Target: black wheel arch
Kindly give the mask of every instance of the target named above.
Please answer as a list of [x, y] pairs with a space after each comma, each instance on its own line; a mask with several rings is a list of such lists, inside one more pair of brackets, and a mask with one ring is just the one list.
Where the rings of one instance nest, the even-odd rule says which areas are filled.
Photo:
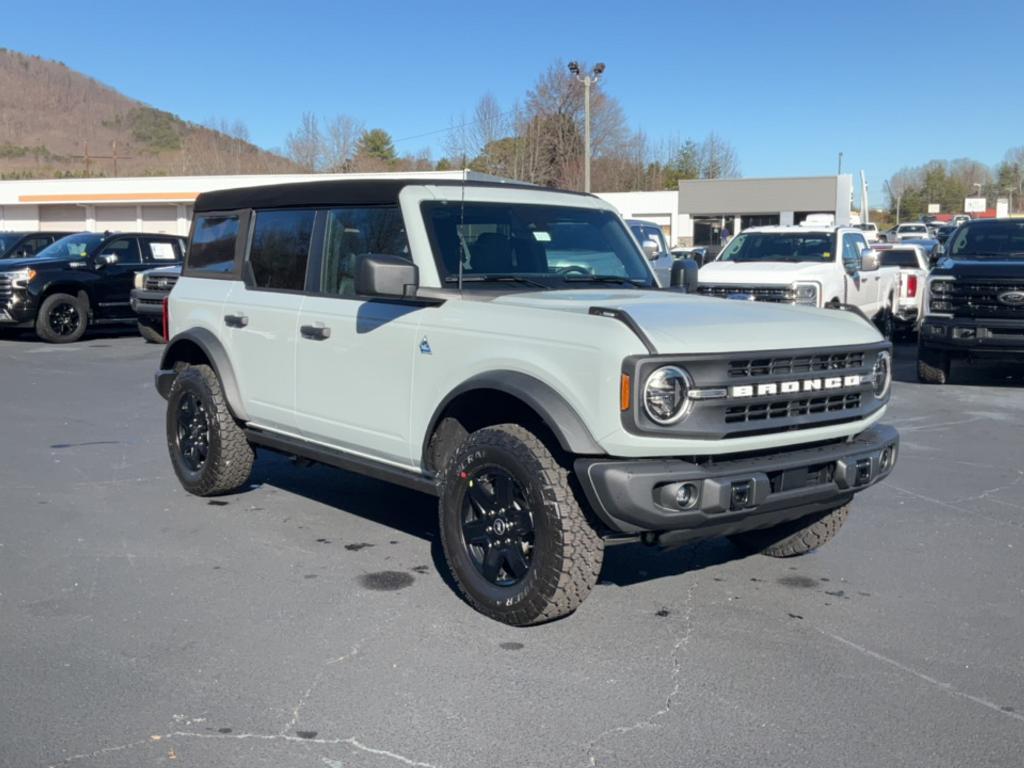
[[457, 418], [465, 408], [479, 404], [481, 398], [496, 399], [503, 405], [493, 414], [480, 416], [481, 423], [474, 426], [491, 426], [506, 421], [507, 407], [515, 403], [531, 412], [550, 434], [564, 452], [574, 455], [605, 455], [604, 451], [594, 438], [579, 415], [560, 394], [547, 384], [532, 376], [520, 372], [501, 370], [476, 375], [454, 388], [437, 406], [425, 432], [421, 449], [421, 455], [424, 466], [431, 467], [430, 444], [432, 437], [444, 419], [453, 416]]
[[[219, 339], [210, 330], [203, 328], [191, 328], [176, 335], [170, 340], [162, 355], [160, 366], [162, 372], [174, 371], [180, 364], [207, 364], [213, 369], [220, 381], [223, 392], [233, 416], [238, 420], [247, 421], [248, 417], [244, 408], [236, 376], [227, 353]], [[168, 391], [173, 377], [164, 377]], [[166, 398], [167, 392], [160, 389], [160, 394]], [[162, 378], [158, 374], [158, 389]]]
[[51, 295], [61, 293], [75, 296], [84, 302], [87, 314], [91, 314], [94, 303], [92, 294], [88, 286], [83, 283], [55, 280], [43, 285], [39, 291], [36, 299], [38, 304], [40, 304]]

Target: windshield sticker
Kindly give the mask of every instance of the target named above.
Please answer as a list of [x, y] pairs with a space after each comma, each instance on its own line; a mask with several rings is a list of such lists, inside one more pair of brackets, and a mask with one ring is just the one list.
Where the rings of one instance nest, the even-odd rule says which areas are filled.
[[535, 231], [532, 233], [536, 241], [543, 242], [551, 242], [552, 239], [550, 233], [543, 231]]
[[823, 259], [826, 260], [831, 260], [832, 256], [831, 252], [825, 251], [822, 255]]

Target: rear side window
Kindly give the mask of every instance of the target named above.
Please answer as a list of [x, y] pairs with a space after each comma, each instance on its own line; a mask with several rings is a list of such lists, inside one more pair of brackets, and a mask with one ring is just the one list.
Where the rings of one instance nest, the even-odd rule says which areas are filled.
[[200, 272], [207, 272], [215, 274], [226, 274], [234, 271], [235, 246], [239, 228], [239, 221], [237, 215], [217, 215], [202, 215], [196, 218], [191, 244], [188, 253], [188, 269]]
[[304, 289], [306, 270], [315, 218], [315, 212], [311, 210], [285, 210], [281, 211], [258, 211], [256, 215], [249, 256], [256, 287], [266, 289], [300, 291]]

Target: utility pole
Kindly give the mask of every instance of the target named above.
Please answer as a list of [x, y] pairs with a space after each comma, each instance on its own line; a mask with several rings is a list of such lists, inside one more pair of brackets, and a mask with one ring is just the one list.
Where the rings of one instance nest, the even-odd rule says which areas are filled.
[[89, 177], [92, 160], [99, 160], [108, 159], [113, 161], [113, 176], [118, 177], [118, 160], [132, 159], [131, 156], [118, 155], [117, 150], [117, 140], [111, 142], [111, 155], [98, 155], [90, 154], [88, 141], [84, 143], [84, 155], [70, 155], [69, 157], [76, 159], [83, 159], [85, 167], [85, 175]]
[[591, 86], [597, 83], [606, 66], [602, 63], [597, 63], [593, 68], [590, 74], [582, 75], [578, 62], [573, 61], [568, 64], [569, 71], [584, 85], [585, 116], [584, 135], [584, 192], [590, 193], [591, 187], [591, 123], [590, 94]]
[[842, 169], [843, 153], [841, 150], [838, 154], [838, 168], [837, 175], [842, 175]]

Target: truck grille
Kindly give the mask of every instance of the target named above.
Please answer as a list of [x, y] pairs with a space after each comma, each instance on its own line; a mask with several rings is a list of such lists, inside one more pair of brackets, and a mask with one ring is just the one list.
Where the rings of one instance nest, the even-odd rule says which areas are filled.
[[0, 274], [0, 304], [5, 304], [11, 297], [13, 292], [12, 289], [11, 278], [5, 274]]
[[1024, 319], [1024, 304], [1006, 304], [999, 300], [1000, 295], [1010, 292], [1024, 292], [1024, 283], [1017, 281], [1013, 282], [970, 280], [952, 280], [949, 292], [941, 296], [933, 294], [934, 300], [947, 302], [951, 306], [953, 317]]
[[144, 290], [151, 291], [163, 291], [170, 292], [173, 288], [177, 281], [179, 276], [177, 275], [163, 274], [165, 275], [145, 275], [143, 283]]
[[859, 369], [864, 365], [864, 350], [857, 351], [794, 356], [742, 359], [729, 361], [728, 375], [733, 378], [738, 377], [745, 378], [762, 376], [798, 374], [809, 374], [820, 372], [841, 373], [848, 370]]
[[729, 407], [725, 409], [725, 423], [730, 424], [737, 424], [778, 419], [787, 419], [814, 414], [837, 413], [860, 409], [862, 397], [860, 392], [851, 393], [820, 397], [792, 399], [752, 405]]
[[764, 302], [785, 303], [793, 303], [795, 299], [795, 293], [791, 287], [707, 284], [700, 284], [697, 292], [702, 295], [723, 298], [738, 294], [747, 294], [753, 296], [755, 300]]

